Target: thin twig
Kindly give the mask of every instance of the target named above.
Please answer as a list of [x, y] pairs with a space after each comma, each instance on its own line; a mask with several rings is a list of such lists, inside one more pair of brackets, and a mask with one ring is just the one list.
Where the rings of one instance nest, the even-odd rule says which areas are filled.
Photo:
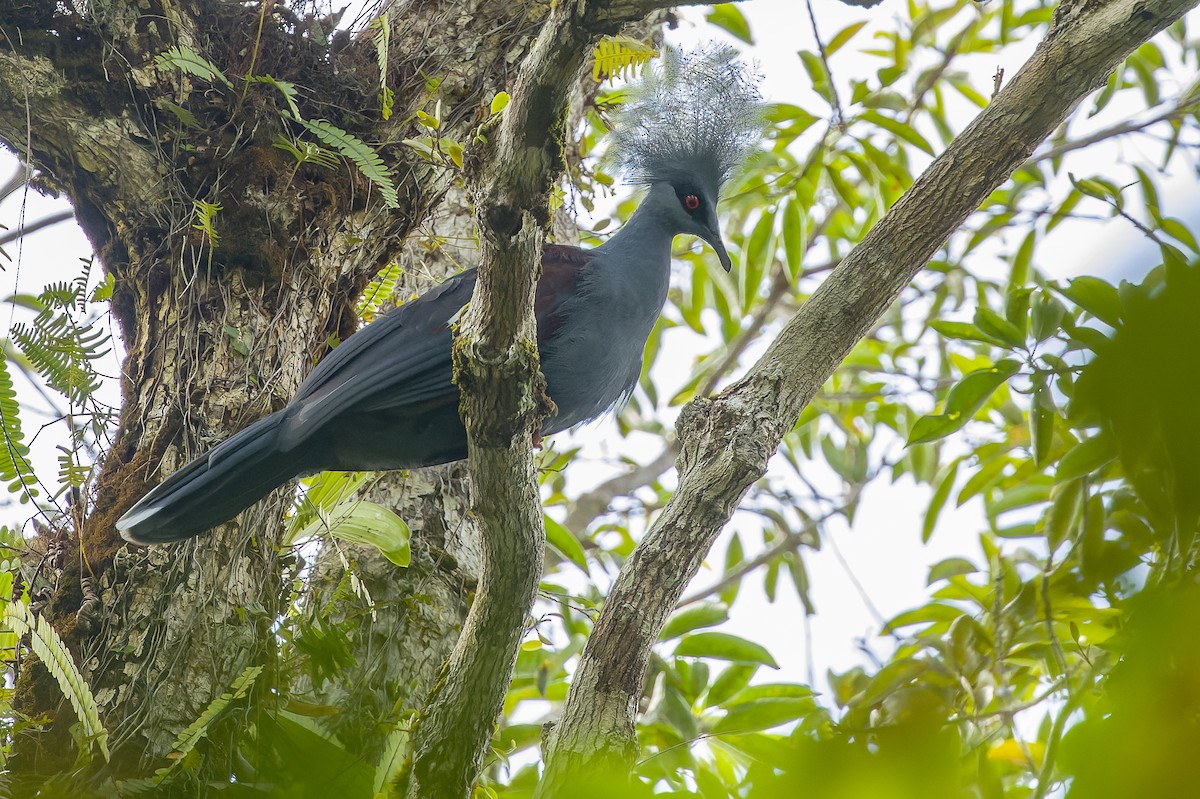
[[74, 209], [65, 209], [24, 225], [16, 229], [0, 235], [0, 245], [3, 245], [74, 217]]
[[798, 531], [788, 531], [781, 540], [752, 559], [744, 562], [729, 572], [718, 582], [681, 599], [676, 606], [677, 610], [719, 593], [734, 584], [739, 582], [749, 573], [765, 565], [785, 553], [793, 551], [810, 539], [811, 535], [819, 530], [821, 525], [834, 516], [843, 513], [857, 500], [863, 486], [853, 486], [845, 502], [810, 522]]

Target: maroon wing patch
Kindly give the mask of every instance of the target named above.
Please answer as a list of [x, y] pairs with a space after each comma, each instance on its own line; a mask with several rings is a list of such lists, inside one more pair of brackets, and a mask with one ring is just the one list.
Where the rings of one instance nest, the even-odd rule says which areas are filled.
[[554, 337], [561, 328], [567, 300], [575, 295], [580, 279], [595, 256], [594, 251], [558, 244], [548, 244], [543, 246], [542, 259], [542, 273], [536, 288], [535, 301], [535, 314], [538, 328], [537, 335], [539, 346]]

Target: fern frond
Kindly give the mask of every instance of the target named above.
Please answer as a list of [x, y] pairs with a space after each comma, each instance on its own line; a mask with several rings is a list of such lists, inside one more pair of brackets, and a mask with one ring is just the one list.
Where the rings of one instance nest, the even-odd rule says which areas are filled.
[[375, 771], [374, 789], [377, 795], [385, 791], [399, 773], [405, 762], [410, 736], [410, 730], [412, 723], [411, 715], [399, 721], [389, 733], [385, 739], [383, 750]]
[[206, 234], [210, 245], [214, 249], [218, 248], [219, 236], [214, 223], [216, 214], [222, 210], [222, 206], [218, 203], [212, 203], [202, 200], [193, 200], [196, 221], [192, 227]]
[[618, 36], [606, 36], [600, 40], [593, 54], [594, 59], [593, 78], [597, 83], [606, 78], [618, 77], [629, 78], [638, 69], [645, 65], [651, 58], [659, 56], [660, 52], [651, 46], [630, 37]]
[[298, 96], [298, 91], [295, 84], [288, 81], [277, 79], [270, 75], [253, 76], [249, 79], [256, 82], [265, 83], [275, 87], [283, 96], [294, 119], [298, 121], [302, 119], [296, 100]]
[[156, 66], [165, 69], [175, 68], [199, 78], [210, 81], [218, 80], [232, 88], [232, 84], [219, 68], [192, 49], [182, 46], [175, 46], [158, 55], [155, 59]]
[[37, 298], [41, 309], [31, 324], [17, 323], [12, 326], [12, 338], [38, 373], [50, 386], [64, 395], [76, 406], [82, 406], [101, 384], [103, 379], [91, 364], [109, 353], [110, 336], [102, 326], [92, 323], [80, 326], [72, 312], [84, 307], [86, 300], [86, 276], [83, 282], [77, 281], [51, 284]]
[[52, 626], [42, 617], [35, 614], [22, 602], [9, 602], [4, 609], [3, 621], [20, 637], [29, 634], [31, 649], [55, 679], [61, 691], [68, 699], [82, 727], [85, 738], [96, 743], [106, 762], [110, 757], [108, 746], [108, 733], [100, 721], [97, 703], [86, 681], [76, 666], [72, 656]]
[[393, 263], [384, 268], [368, 284], [356, 309], [359, 317], [365, 322], [372, 322], [378, 313], [381, 305], [393, 297], [398, 279], [402, 276], [403, 270], [398, 263]]
[[58, 448], [61, 454], [57, 458], [59, 465], [59, 476], [60, 494], [72, 488], [82, 487], [88, 480], [91, 474], [92, 466], [78, 463], [76, 459], [76, 453], [72, 450], [60, 445]]
[[387, 68], [389, 59], [390, 37], [390, 28], [388, 12], [383, 12], [380, 16], [374, 19], [368, 26], [375, 49], [377, 64], [379, 68], [380, 82], [380, 108], [382, 119], [386, 121], [390, 118], [394, 104], [394, 93], [387, 85]]
[[0, 481], [8, 483], [10, 492], [21, 491], [30, 498], [37, 497], [37, 480], [27, 456], [29, 451], [23, 440], [18, 400], [7, 364], [7, 358], [4, 352], [0, 350], [0, 436]]
[[209, 727], [219, 714], [231, 703], [242, 698], [247, 694], [262, 671], [263, 666], [249, 666], [232, 683], [229, 690], [210, 702], [200, 716], [178, 735], [171, 747], [174, 752], [172, 765], [156, 770], [154, 780], [160, 784], [207, 733]]
[[354, 163], [365, 177], [377, 186], [387, 206], [391, 208], [399, 208], [397, 191], [386, 166], [376, 151], [354, 135], [337, 127], [325, 120], [302, 120], [301, 124], [320, 139], [323, 143], [339, 152]]
[[304, 164], [310, 164], [329, 169], [336, 169], [338, 162], [336, 154], [314, 142], [299, 140], [293, 140], [277, 133], [273, 141], [273, 146], [291, 154], [298, 166]]

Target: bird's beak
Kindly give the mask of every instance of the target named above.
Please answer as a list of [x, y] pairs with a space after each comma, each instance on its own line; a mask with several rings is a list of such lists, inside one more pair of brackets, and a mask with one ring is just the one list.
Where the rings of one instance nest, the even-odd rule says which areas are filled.
[[706, 221], [706, 230], [701, 236], [715, 251], [723, 268], [727, 273], [731, 271], [732, 264], [721, 237], [719, 224], [715, 212], [710, 212], [709, 217]]

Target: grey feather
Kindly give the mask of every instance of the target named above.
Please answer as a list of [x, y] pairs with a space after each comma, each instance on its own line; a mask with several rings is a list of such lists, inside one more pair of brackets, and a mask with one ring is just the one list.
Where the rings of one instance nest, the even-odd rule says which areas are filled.
[[641, 81], [629, 89], [628, 97], [614, 123], [609, 156], [632, 184], [647, 185], [657, 182], [674, 182], [685, 176], [700, 181], [715, 197], [720, 187], [742, 163], [759, 139], [765, 119], [757, 73], [740, 60], [735, 49], [726, 45], [715, 45], [688, 53], [668, 46], [659, 60], [648, 67]]

